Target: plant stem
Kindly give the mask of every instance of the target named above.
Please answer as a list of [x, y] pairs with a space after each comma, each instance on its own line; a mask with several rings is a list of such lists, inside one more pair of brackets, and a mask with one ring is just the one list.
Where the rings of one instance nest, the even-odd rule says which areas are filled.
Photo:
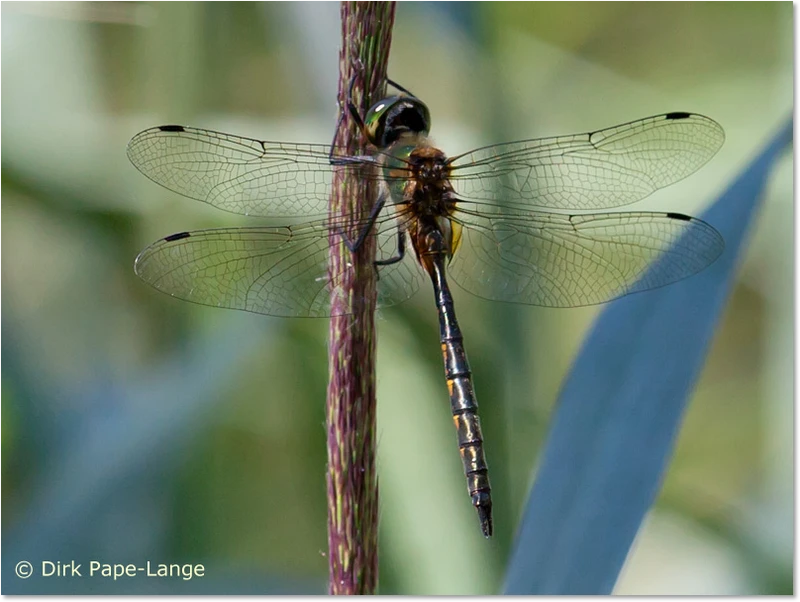
[[[326, 411], [328, 446], [327, 492], [328, 500], [329, 594], [369, 594], [376, 592], [378, 577], [378, 490], [376, 464], [375, 332], [374, 313], [376, 304], [375, 237], [369, 235], [360, 249], [353, 254], [345, 246], [339, 233], [331, 231], [330, 271], [337, 286], [331, 292], [332, 314], [329, 339], [329, 382]], [[366, 142], [347, 109], [348, 95], [352, 81], [352, 100], [362, 115], [370, 105], [383, 97], [395, 7], [393, 2], [343, 2], [341, 6], [342, 28], [338, 98], [343, 117], [334, 142], [338, 154], [361, 155], [367, 153]], [[339, 167], [335, 175], [330, 207], [330, 218], [349, 225], [367, 216], [377, 196], [374, 185]], [[344, 229], [352, 241], [357, 237], [356, 227]]]

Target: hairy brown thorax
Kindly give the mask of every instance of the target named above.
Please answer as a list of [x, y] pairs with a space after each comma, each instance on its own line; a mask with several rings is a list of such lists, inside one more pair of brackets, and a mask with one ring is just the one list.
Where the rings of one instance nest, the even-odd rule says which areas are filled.
[[460, 228], [451, 220], [456, 208], [456, 196], [450, 181], [450, 167], [446, 154], [422, 140], [417, 140], [417, 145], [407, 157], [406, 175], [407, 181], [403, 191], [403, 213], [407, 216], [414, 216], [408, 222], [408, 232], [417, 257], [424, 268], [429, 271], [431, 267], [429, 263], [432, 256], [441, 254], [450, 259], [457, 248], [460, 237]]

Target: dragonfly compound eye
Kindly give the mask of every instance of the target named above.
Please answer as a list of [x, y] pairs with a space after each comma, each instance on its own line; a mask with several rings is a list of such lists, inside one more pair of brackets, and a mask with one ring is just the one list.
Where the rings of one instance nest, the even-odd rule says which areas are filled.
[[395, 96], [380, 101], [371, 107], [364, 118], [365, 129], [370, 142], [380, 148], [386, 148], [399, 139], [402, 134], [416, 134], [427, 135], [430, 127], [430, 115], [427, 106], [417, 98], [405, 96]]

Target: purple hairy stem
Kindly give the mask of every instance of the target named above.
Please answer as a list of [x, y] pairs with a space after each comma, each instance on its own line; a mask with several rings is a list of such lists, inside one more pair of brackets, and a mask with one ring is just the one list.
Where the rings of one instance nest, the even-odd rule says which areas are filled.
[[[378, 195], [374, 182], [356, 177], [355, 173], [339, 167], [336, 171], [330, 205], [330, 220], [342, 226], [331, 229], [329, 270], [335, 285], [331, 293], [332, 314], [329, 339], [329, 381], [326, 410], [328, 459], [327, 476], [329, 571], [329, 594], [375, 594], [378, 581], [378, 491], [376, 463], [376, 414], [375, 369], [376, 338], [374, 316], [376, 304], [375, 237], [370, 235], [355, 253], [351, 253], [342, 240], [342, 232], [353, 242], [358, 236], [357, 221], [363, 224]], [[352, 100], [361, 115], [373, 103], [381, 99], [385, 91], [386, 71], [395, 9], [394, 2], [342, 2], [341, 7], [342, 29], [342, 47], [340, 51], [338, 103], [343, 116], [335, 138], [336, 154], [365, 155], [368, 150], [362, 133], [347, 109], [348, 95], [352, 85]]]

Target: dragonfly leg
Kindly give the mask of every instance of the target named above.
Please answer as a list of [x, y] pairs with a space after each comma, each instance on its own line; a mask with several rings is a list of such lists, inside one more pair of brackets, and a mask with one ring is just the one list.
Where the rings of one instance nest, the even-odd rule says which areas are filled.
[[400, 261], [404, 258], [406, 249], [406, 240], [403, 231], [398, 228], [397, 250], [397, 254], [387, 259], [377, 260], [374, 263], [375, 266], [382, 266], [391, 265]]
[[[348, 92], [346, 102], [348, 111], [355, 122], [358, 128], [365, 140], [369, 140], [364, 122], [353, 100], [353, 91], [357, 78], [357, 73], [352, 76], [348, 89]], [[335, 137], [338, 132], [344, 119], [344, 112], [341, 112], [337, 123]], [[333, 155], [333, 145], [332, 143], [331, 156]]]
[[[374, 157], [362, 156], [357, 157], [337, 156], [334, 153], [336, 146], [336, 138], [345, 116], [344, 112], [340, 112], [329, 154], [330, 163], [333, 165], [345, 165], [354, 163], [358, 163], [362, 164], [366, 161], [377, 164], [379, 163]], [[356, 74], [351, 80], [348, 90], [347, 105], [348, 111], [356, 123], [358, 128], [365, 140], [369, 143], [369, 139], [363, 119], [359, 113], [352, 99], [352, 94], [354, 86], [356, 82]]]
[[[329, 160], [331, 164], [336, 166], [341, 165], [357, 164], [362, 165], [366, 163], [370, 163], [374, 165], [379, 165], [380, 162], [373, 156], [365, 155], [354, 156], [340, 155], [335, 155], [336, 143], [336, 133], [335, 134], [329, 152]], [[344, 119], [344, 113], [341, 113], [338, 120], [335, 132], [337, 132], [337, 134]]]
[[361, 230], [356, 238], [355, 242], [351, 241], [341, 227], [337, 226], [336, 231], [341, 237], [345, 245], [351, 253], [357, 252], [364, 242], [372, 229], [377, 218], [385, 204], [386, 196], [381, 194], [372, 208], [367, 222]]
[[347, 103], [348, 112], [349, 111], [357, 126], [366, 140], [369, 140], [364, 122], [353, 100], [353, 91], [356, 80], [356, 76], [355, 74], [351, 80], [348, 90]]
[[377, 260], [373, 263], [375, 270], [377, 279], [380, 280], [380, 267], [391, 265], [400, 261], [404, 258], [406, 249], [406, 242], [404, 232], [398, 228], [397, 249], [397, 254], [387, 259]]
[[336, 140], [340, 129], [344, 120], [344, 112], [340, 111], [336, 126], [335, 127], [333, 140], [332, 140], [329, 152], [329, 160], [332, 165], [336, 165], [337, 158], [334, 153], [336, 146]]
[[398, 90], [407, 94], [412, 97], [416, 98], [416, 96], [410, 91], [387, 77], [386, 82]]

